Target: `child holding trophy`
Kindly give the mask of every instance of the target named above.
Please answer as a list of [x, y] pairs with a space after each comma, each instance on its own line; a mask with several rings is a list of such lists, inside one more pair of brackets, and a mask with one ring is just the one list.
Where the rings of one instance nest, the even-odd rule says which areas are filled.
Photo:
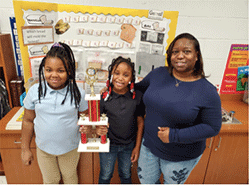
[[102, 136], [107, 134], [110, 141], [110, 152], [106, 153], [99, 153], [100, 161], [100, 167], [99, 184], [109, 184], [113, 175], [116, 158], [118, 161], [118, 170], [122, 185], [123, 184], [131, 184], [131, 167], [132, 163], [137, 161], [139, 156], [144, 124], [145, 107], [142, 101], [142, 93], [134, 90], [135, 75], [134, 64], [130, 59], [131, 58], [126, 59], [122, 57], [114, 59], [108, 69], [109, 71], [109, 77], [107, 83], [108, 90], [102, 94], [102, 98], [100, 102], [100, 112], [107, 115], [109, 122], [109, 126], [96, 126], [96, 133], [101, 136]]
[[34, 131], [36, 136], [37, 154], [37, 159], [42, 175], [44, 184], [58, 184], [62, 176], [64, 184], [78, 184], [77, 167], [80, 155], [77, 151], [78, 144], [80, 139], [79, 128], [77, 124], [79, 113], [84, 112], [88, 107], [87, 101], [84, 100], [85, 92], [83, 89], [77, 87], [75, 79], [75, 61], [73, 53], [69, 46], [66, 44], [58, 42], [54, 44], [41, 62], [39, 69], [39, 83], [34, 85], [30, 88], [24, 101], [24, 114], [22, 126], [22, 160], [25, 165], [29, 165], [33, 159], [33, 155], [29, 147]]

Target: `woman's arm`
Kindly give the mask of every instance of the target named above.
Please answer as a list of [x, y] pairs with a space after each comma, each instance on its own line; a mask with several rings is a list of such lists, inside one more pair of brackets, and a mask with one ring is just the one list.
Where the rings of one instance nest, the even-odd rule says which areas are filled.
[[218, 94], [217, 93], [214, 97], [209, 99], [209, 103], [204, 107], [201, 108], [199, 114], [199, 119], [197, 120], [199, 124], [189, 127], [181, 129], [170, 128], [169, 137], [169, 142], [182, 143], [190, 143], [206, 139], [217, 135], [219, 132], [221, 128], [222, 122], [221, 109], [221, 105], [220, 98]]
[[137, 161], [139, 157], [140, 148], [142, 140], [144, 125], [144, 118], [140, 116], [138, 116], [137, 119], [137, 126], [138, 128], [136, 140], [136, 144], [132, 152], [131, 159], [131, 161], [132, 163]]
[[30, 143], [33, 136], [34, 130], [34, 125], [33, 121], [36, 116], [35, 111], [33, 110], [24, 109], [24, 115], [22, 125], [22, 144], [21, 142], [22, 155], [21, 153], [22, 160], [25, 165], [29, 165], [32, 160], [33, 160], [33, 156], [30, 149]]
[[151, 73], [148, 74], [148, 75], [139, 82], [137, 83], [135, 83], [135, 88], [134, 86], [135, 90], [138, 90], [142, 92], [142, 93], [146, 93], [145, 92], [150, 84], [150, 79]]

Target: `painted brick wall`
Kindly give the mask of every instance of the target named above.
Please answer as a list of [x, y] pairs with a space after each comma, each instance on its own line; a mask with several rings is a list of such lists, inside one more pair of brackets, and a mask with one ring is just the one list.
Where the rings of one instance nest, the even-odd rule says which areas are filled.
[[[248, 6], [249, 8], [248, 0], [136, 0], [138, 1], [130, 0], [58, 0], [54, 0], [53, 3], [70, 4], [116, 7], [142, 9], [149, 9], [173, 11], [179, 11], [179, 15], [176, 33], [176, 35], [187, 31], [197, 37], [200, 42], [204, 61], [205, 74], [211, 76], [207, 79], [215, 85], [220, 84], [222, 79], [225, 66], [231, 44], [249, 44], [249, 17]], [[9, 17], [14, 15], [13, 4], [12, 0], [0, 0], [0, 26], [2, 33], [10, 33]], [[32, 1], [47, 2], [53, 2], [48, 0], [34, 0]]]

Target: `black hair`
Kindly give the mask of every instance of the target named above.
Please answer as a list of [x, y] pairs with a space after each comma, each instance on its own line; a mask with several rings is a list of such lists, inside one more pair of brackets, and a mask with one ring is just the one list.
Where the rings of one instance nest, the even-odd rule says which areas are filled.
[[[130, 58], [127, 58], [127, 59], [120, 56], [112, 60], [112, 63], [109, 65], [108, 70], [109, 73], [108, 78], [108, 82], [110, 82], [111, 81], [112, 71], [117, 69], [115, 68], [117, 68], [119, 64], [123, 63], [123, 62], [127, 64], [131, 67], [132, 73], [132, 78], [131, 82], [128, 86], [129, 89], [133, 89], [134, 88], [130, 86], [133, 85], [134, 85], [135, 81], [135, 66], [134, 62], [132, 62]], [[113, 84], [112, 83], [108, 83], [107, 85], [108, 89], [108, 91], [113, 88]], [[110, 94], [108, 98], [109, 101], [111, 97], [111, 94], [113, 93], [109, 92]], [[134, 94], [135, 96], [135, 93]], [[134, 99], [134, 96], [133, 97]]]
[[192, 74], [195, 76], [202, 76], [200, 77], [204, 78], [206, 77], [204, 72], [203, 65], [203, 60], [200, 48], [200, 45], [197, 39], [192, 35], [188, 33], [183, 33], [179, 35], [175, 37], [175, 38], [171, 43], [168, 48], [166, 54], [167, 54], [167, 58], [168, 68], [171, 75], [172, 75], [173, 67], [171, 63], [171, 59], [173, 47], [177, 40], [184, 38], [188, 39], [192, 41], [193, 41], [194, 46], [196, 53], [197, 51], [197, 55], [198, 61], [197, 59], [196, 63], [194, 67], [194, 70]]
[[[58, 58], [62, 61], [67, 73], [67, 79], [65, 83], [67, 87], [67, 89], [65, 97], [61, 104], [64, 104], [65, 101], [69, 91], [71, 95], [71, 105], [74, 99], [75, 103], [75, 107], [78, 108], [80, 103], [81, 97], [81, 95], [75, 80], [75, 59], [73, 53], [71, 49], [67, 44], [59, 42], [54, 44], [43, 59], [39, 67], [39, 90], [38, 88], [39, 94], [38, 92], [39, 103], [42, 96], [45, 97], [47, 88], [46, 87], [46, 83], [44, 75], [44, 66], [47, 58]], [[42, 87], [42, 83], [44, 84]], [[43, 88], [44, 85], [44, 90]]]

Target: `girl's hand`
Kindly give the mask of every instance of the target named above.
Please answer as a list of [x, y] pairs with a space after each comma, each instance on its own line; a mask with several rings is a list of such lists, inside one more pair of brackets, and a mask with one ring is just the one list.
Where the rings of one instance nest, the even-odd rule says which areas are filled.
[[135, 148], [134, 148], [131, 155], [131, 162], [133, 163], [137, 161], [139, 157], [140, 149], [138, 148], [139, 149]]
[[23, 164], [27, 166], [31, 164], [31, 160], [32, 162], [34, 160], [33, 155], [30, 149], [22, 149], [21, 156]]
[[105, 86], [105, 87], [100, 90], [100, 94], [102, 94], [109, 89]]
[[161, 140], [163, 143], [169, 143], [169, 134], [170, 128], [168, 127], [158, 127], [159, 131], [158, 132], [158, 136]]
[[87, 126], [86, 125], [84, 126], [80, 126], [79, 132], [80, 131], [82, 133], [86, 133], [87, 134], [92, 132], [92, 126], [91, 125]]
[[96, 134], [100, 136], [105, 135], [106, 135], [108, 131], [108, 126], [110, 125], [105, 126], [104, 125], [100, 126], [96, 126]]

